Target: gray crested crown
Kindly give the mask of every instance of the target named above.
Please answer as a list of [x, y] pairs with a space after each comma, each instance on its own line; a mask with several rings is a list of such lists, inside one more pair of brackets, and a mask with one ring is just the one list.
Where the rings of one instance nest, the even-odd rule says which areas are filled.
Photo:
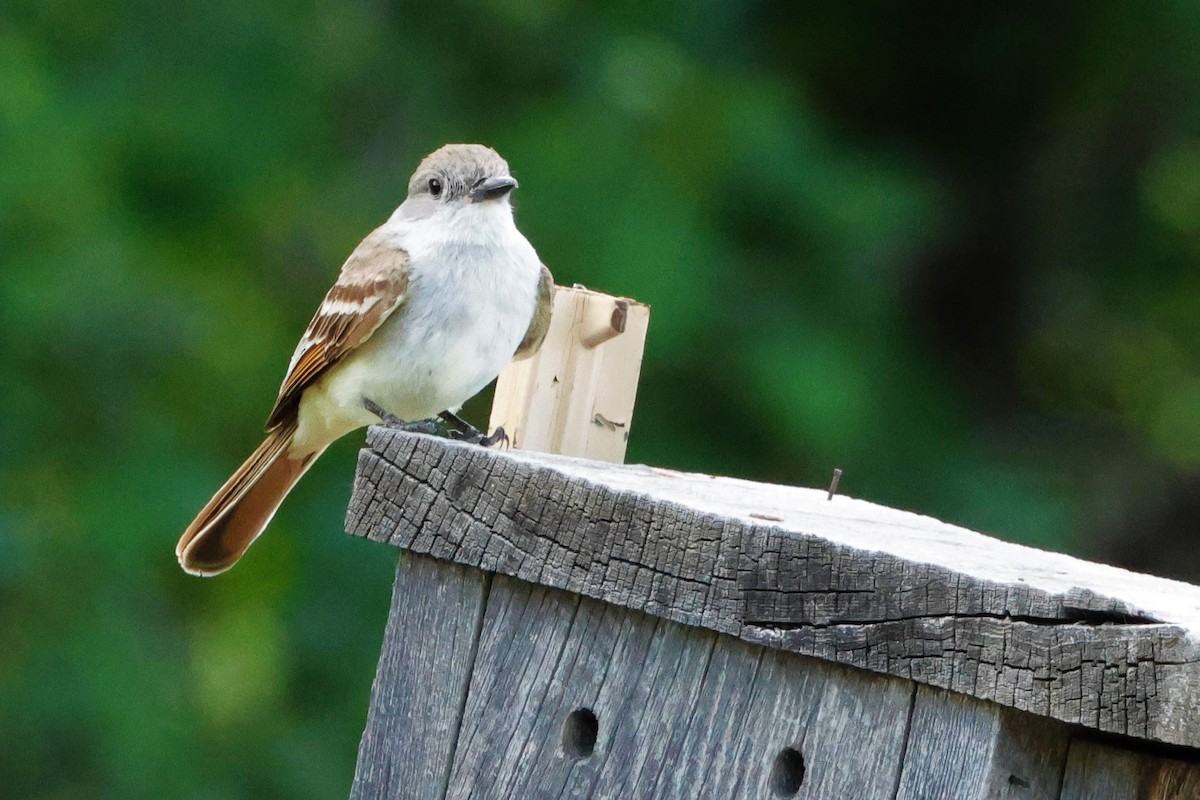
[[496, 151], [489, 147], [477, 144], [447, 144], [425, 157], [410, 179], [408, 190], [410, 197], [423, 192], [430, 192], [430, 180], [441, 181], [441, 196], [445, 199], [463, 198], [484, 179], [510, 175], [508, 164]]

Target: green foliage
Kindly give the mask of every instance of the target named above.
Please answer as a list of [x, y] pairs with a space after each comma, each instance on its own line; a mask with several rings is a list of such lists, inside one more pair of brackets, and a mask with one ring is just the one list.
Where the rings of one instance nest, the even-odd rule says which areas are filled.
[[[177, 533], [255, 443], [295, 341], [344, 257], [398, 203], [418, 158], [448, 140], [493, 144], [520, 176], [519, 223], [559, 279], [649, 301], [653, 312], [630, 460], [819, 487], [841, 466], [843, 491], [1045, 547], [1074, 550], [1197, 580], [1200, 507], [1200, 85], [1193, 42], [1200, 20], [1191, 4], [1046, 3], [1028, 13], [953, 4], [594, 3], [487, 0], [393, 4], [329, 2], [96, 3], [13, 0], [0, 11], [0, 507], [0, 796], [30, 798], [327, 798], [347, 793], [387, 605], [395, 554], [339, 534], [358, 437], [339, 444], [313, 470], [239, 569], [213, 582], [184, 577], [172, 558]], [[480, 421], [485, 399], [467, 408]]]

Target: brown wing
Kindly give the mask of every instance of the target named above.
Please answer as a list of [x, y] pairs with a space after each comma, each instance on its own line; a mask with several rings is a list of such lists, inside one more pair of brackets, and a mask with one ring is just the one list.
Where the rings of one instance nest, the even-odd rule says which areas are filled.
[[344, 265], [335, 284], [329, 291], [309, 325], [294, 354], [274, 408], [267, 422], [268, 429], [273, 429], [287, 421], [294, 413], [303, 390], [347, 353], [367, 340], [402, 302], [408, 285], [409, 271], [409, 255], [393, 243], [381, 229], [376, 229], [354, 251]]
[[545, 337], [549, 327], [553, 307], [554, 289], [554, 281], [552, 275], [546, 266], [542, 264], [542, 270], [539, 282], [537, 304], [531, 321], [524, 338], [518, 347], [514, 355], [514, 359], [522, 359], [530, 356], [537, 352]]

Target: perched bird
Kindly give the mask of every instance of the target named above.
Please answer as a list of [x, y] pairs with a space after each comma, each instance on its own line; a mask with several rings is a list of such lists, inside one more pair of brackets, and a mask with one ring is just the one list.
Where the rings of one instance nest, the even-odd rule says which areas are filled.
[[[175, 554], [185, 572], [213, 576], [231, 567], [263, 531], [290, 490], [324, 450], [337, 438], [380, 419], [414, 422], [438, 416], [463, 427], [453, 412], [495, 378], [510, 359], [535, 353], [546, 333], [552, 304], [553, 278], [515, 224], [509, 193], [518, 186], [505, 161], [494, 150], [480, 145], [450, 144], [425, 157], [409, 182], [407, 198], [384, 224], [368, 235], [351, 254], [297, 346], [267, 424], [267, 438], [210, 500], [180, 538]], [[489, 445], [495, 441], [469, 428], [469, 437]]]

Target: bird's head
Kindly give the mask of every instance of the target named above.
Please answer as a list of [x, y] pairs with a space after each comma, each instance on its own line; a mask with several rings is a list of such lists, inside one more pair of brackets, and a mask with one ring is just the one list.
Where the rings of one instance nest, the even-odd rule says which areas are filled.
[[407, 217], [425, 217], [447, 212], [455, 212], [469, 207], [511, 210], [509, 193], [519, 185], [511, 175], [506, 161], [494, 149], [478, 144], [448, 144], [435, 151], [424, 159], [410, 179], [407, 199], [402, 207]]

